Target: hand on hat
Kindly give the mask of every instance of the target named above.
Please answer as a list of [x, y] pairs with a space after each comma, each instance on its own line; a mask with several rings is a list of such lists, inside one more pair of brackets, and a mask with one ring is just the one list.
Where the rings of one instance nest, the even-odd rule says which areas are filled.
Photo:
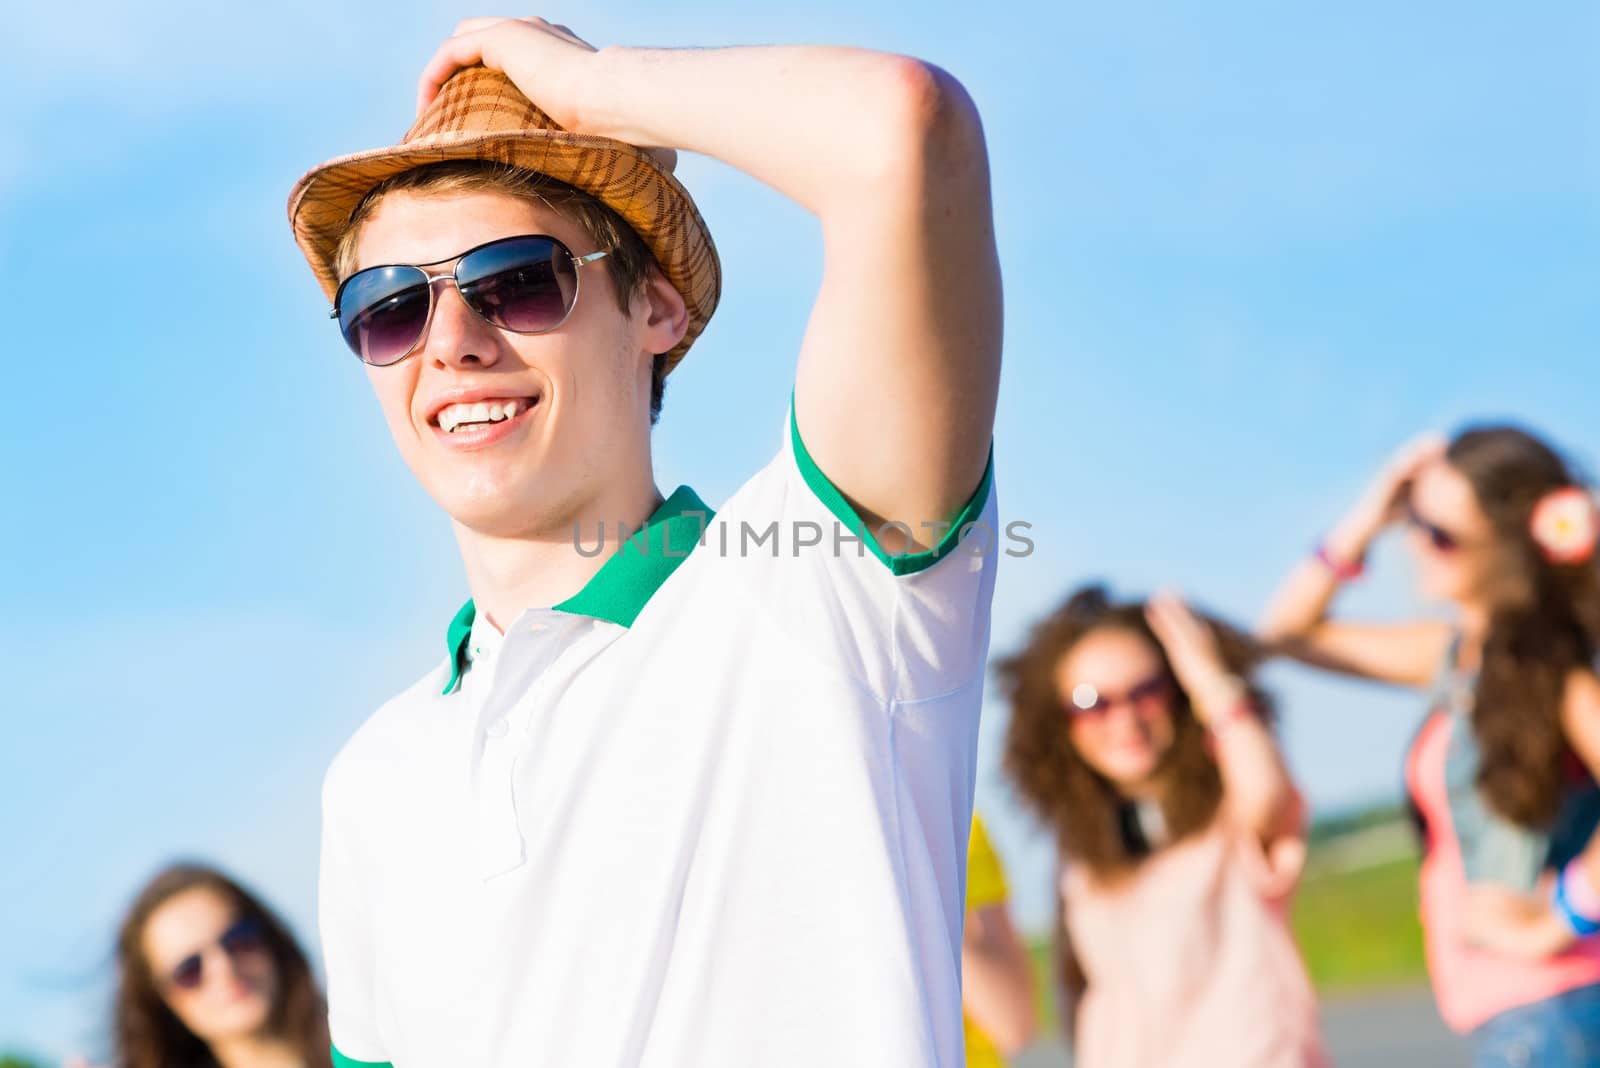
[[[541, 18], [476, 17], [463, 20], [452, 35], [441, 44], [420, 75], [418, 83], [417, 110], [419, 115], [431, 104], [445, 82], [459, 69], [479, 64], [507, 75], [522, 93], [565, 130], [613, 137], [638, 143], [624, 133], [594, 127], [583, 115], [584, 85], [593, 85], [595, 48], [563, 25], [552, 24]], [[677, 158], [673, 148], [648, 148], [665, 171], [673, 171]]]
[[551, 24], [541, 18], [512, 18], [482, 17], [463, 20], [436, 51], [419, 77], [417, 110], [419, 114], [432, 102], [442, 86], [457, 70], [479, 64], [507, 74], [520, 90], [564, 128], [577, 131], [579, 121], [576, 94], [569, 89], [580, 81], [583, 62], [597, 50], [563, 26]]

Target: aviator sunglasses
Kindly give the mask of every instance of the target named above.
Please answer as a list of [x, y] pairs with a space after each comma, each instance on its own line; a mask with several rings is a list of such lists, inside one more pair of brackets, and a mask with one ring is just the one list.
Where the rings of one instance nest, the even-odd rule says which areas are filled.
[[[265, 930], [256, 919], [245, 917], [236, 921], [221, 934], [215, 944], [232, 961], [237, 961], [242, 957], [264, 951], [266, 947]], [[168, 973], [167, 980], [171, 987], [186, 991], [192, 991], [199, 988], [206, 975], [204, 960], [206, 950], [203, 949], [184, 958]]]
[[434, 285], [449, 280], [471, 311], [496, 328], [520, 334], [539, 334], [554, 330], [565, 321], [577, 301], [579, 269], [608, 255], [604, 250], [577, 257], [559, 239], [546, 235], [520, 235], [487, 242], [461, 254], [449, 272], [431, 273], [423, 269], [449, 262], [449, 258], [419, 265], [382, 265], [363, 269], [343, 281], [336, 292], [330, 318], [337, 319], [345, 341], [358, 358], [372, 366], [390, 366], [411, 354], [425, 335], [434, 309]]
[[1103, 693], [1091, 684], [1084, 683], [1075, 686], [1065, 708], [1072, 718], [1101, 718], [1117, 705], [1126, 704], [1141, 713], [1149, 713], [1158, 701], [1165, 699], [1171, 693], [1172, 685], [1170, 677], [1163, 672], [1151, 676], [1137, 683], [1121, 696]]

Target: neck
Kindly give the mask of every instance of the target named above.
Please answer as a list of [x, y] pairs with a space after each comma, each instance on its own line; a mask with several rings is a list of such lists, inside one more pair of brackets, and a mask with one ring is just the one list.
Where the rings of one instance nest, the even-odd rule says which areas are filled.
[[1117, 783], [1115, 789], [1124, 799], [1135, 802], [1158, 801], [1163, 798], [1166, 787], [1165, 777], [1158, 772], [1136, 782]]
[[[662, 500], [647, 467], [635, 477], [609, 483], [603, 491], [566, 510], [540, 529], [512, 536], [488, 535], [456, 523], [455, 528], [469, 585], [478, 613], [503, 632], [527, 608], [551, 606], [573, 596], [593, 577], [619, 543], [618, 527], [623, 539], [638, 530]], [[603, 528], [605, 551], [594, 551]]]
[[208, 1045], [213, 1056], [222, 1068], [300, 1068], [302, 1062], [298, 1054], [283, 1040], [266, 1033], [258, 1033], [212, 1040]]

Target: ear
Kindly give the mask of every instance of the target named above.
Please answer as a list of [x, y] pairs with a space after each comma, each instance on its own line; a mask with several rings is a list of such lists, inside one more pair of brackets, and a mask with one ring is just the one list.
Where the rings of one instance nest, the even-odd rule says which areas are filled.
[[676, 346], [687, 332], [688, 312], [683, 298], [659, 270], [653, 267], [640, 289], [640, 308], [644, 317], [641, 325], [643, 330], [642, 349], [652, 354], [666, 353]]

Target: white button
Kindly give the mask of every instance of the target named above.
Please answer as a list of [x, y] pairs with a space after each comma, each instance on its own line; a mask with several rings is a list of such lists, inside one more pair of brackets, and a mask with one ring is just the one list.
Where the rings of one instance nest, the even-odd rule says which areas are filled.
[[492, 721], [486, 726], [486, 735], [493, 738], [500, 738], [505, 736], [508, 732], [509, 728], [505, 719], [501, 718]]

